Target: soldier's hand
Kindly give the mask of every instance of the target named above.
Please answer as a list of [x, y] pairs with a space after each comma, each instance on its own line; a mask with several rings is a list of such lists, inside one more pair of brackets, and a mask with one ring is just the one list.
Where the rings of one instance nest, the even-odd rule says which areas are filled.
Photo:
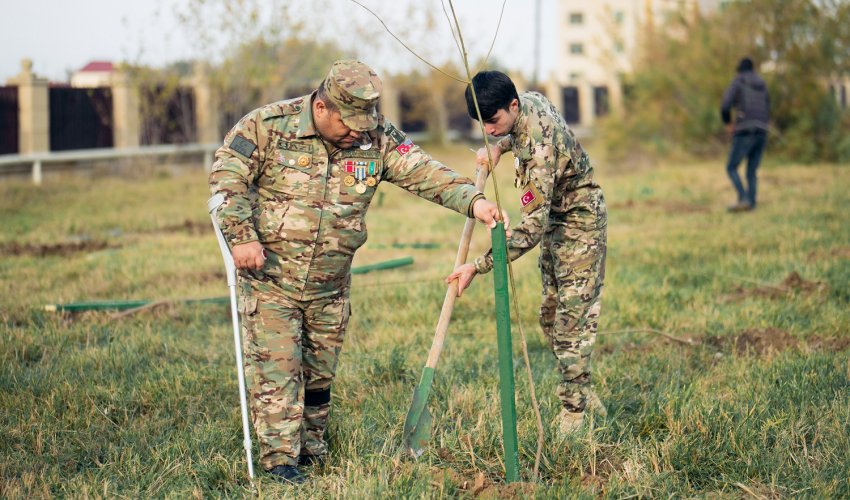
[[236, 245], [232, 248], [232, 255], [236, 269], [262, 269], [266, 260], [263, 246], [257, 241], [253, 241], [244, 244]]
[[465, 289], [466, 289], [477, 274], [474, 264], [470, 263], [466, 263], [456, 268], [446, 279], [446, 283], [449, 284], [456, 279], [458, 280], [457, 296], [460, 297]]
[[511, 232], [508, 228], [510, 224], [509, 218], [507, 212], [503, 210], [500, 217], [498, 206], [494, 203], [480, 197], [474, 204], [472, 208], [473, 214], [476, 219], [487, 226], [490, 230], [494, 228], [499, 220], [503, 222], [506, 229], [506, 236], [510, 236]]
[[[477, 165], [482, 166], [488, 166], [488, 157], [486, 148], [480, 148], [476, 153], [476, 161]], [[494, 167], [498, 164], [501, 156], [501, 152], [499, 148], [495, 146], [490, 146], [490, 151]]]

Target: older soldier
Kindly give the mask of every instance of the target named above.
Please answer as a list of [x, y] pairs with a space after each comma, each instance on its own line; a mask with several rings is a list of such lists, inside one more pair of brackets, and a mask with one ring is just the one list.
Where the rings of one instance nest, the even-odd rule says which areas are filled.
[[470, 181], [435, 161], [375, 110], [383, 84], [375, 72], [359, 60], [336, 61], [320, 87], [309, 95], [270, 104], [248, 113], [228, 134], [217, 154], [209, 179], [212, 193], [224, 193], [226, 200], [219, 212], [220, 223], [240, 273], [240, 307], [244, 328], [247, 373], [254, 425], [260, 441], [260, 464], [278, 479], [295, 484], [305, 481], [297, 466], [323, 461], [328, 451], [324, 436], [331, 400], [331, 386], [349, 318], [350, 267], [355, 252], [368, 238], [364, 217], [379, 184], [385, 180], [419, 196], [494, 227], [497, 206], [483, 198]]
[[[587, 407], [604, 415], [605, 410], [591, 389], [590, 358], [596, 335], [605, 268], [607, 213], [601, 189], [593, 179], [593, 171], [588, 157], [558, 111], [544, 96], [535, 92], [526, 92], [519, 96], [513, 83], [504, 73], [488, 71], [475, 75], [473, 82], [486, 134], [504, 137], [491, 147], [492, 160], [497, 164], [502, 153], [511, 149], [515, 157], [516, 185], [520, 189], [521, 221], [513, 230], [507, 243], [510, 260], [515, 260], [540, 243], [541, 249], [539, 263], [542, 275], [543, 290], [540, 323], [556, 358], [562, 379], [557, 392], [563, 407], [555, 423], [563, 436], [580, 428]], [[458, 279], [459, 296], [476, 274], [489, 272], [494, 264], [489, 251], [471, 263], [459, 267], [447, 278], [447, 282]], [[466, 99], [470, 116], [477, 119], [471, 92], [467, 88]], [[487, 163], [487, 152], [483, 147], [478, 153], [479, 163]]]

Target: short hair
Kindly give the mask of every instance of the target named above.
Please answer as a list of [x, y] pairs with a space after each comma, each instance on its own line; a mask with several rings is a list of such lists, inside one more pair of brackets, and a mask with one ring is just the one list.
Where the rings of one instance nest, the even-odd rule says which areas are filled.
[[514, 99], [518, 99], [518, 94], [515, 85], [507, 75], [498, 71], [481, 71], [473, 77], [471, 87], [467, 86], [465, 93], [466, 102], [469, 116], [474, 119], [478, 119], [472, 94], [472, 88], [474, 88], [482, 119], [487, 120], [491, 118], [501, 109], [507, 110]]
[[753, 71], [754, 67], [753, 61], [748, 57], [743, 57], [740, 61], [737, 67], [737, 72]]
[[326, 108], [331, 112], [335, 112], [339, 111], [338, 105], [331, 99], [327, 93], [324, 80], [319, 86], [316, 96], [316, 99], [320, 100], [324, 103]]

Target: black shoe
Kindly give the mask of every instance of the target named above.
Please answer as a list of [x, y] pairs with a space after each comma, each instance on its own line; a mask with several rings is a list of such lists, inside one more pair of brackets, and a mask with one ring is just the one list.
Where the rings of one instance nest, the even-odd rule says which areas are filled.
[[314, 466], [320, 468], [324, 466], [325, 460], [325, 455], [315, 455], [303, 454], [299, 456], [298, 463], [299, 466]]
[[296, 466], [286, 465], [279, 465], [268, 471], [276, 479], [284, 483], [296, 485], [302, 484], [306, 481], [306, 477], [302, 475]]
[[732, 212], [743, 212], [752, 210], [753, 206], [749, 203], [744, 201], [741, 201], [737, 203], [728, 207], [727, 206], [727, 211]]

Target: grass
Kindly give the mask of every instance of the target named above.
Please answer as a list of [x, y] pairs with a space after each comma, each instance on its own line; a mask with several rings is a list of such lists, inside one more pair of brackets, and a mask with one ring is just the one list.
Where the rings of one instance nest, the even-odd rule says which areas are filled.
[[[430, 401], [435, 426], [431, 448], [416, 463], [399, 452], [402, 423], [427, 353], [445, 290], [441, 278], [450, 272], [463, 218], [387, 185], [381, 188], [368, 217], [369, 241], [355, 258], [355, 266], [411, 255], [415, 266], [354, 276], [352, 321], [333, 391], [330, 462], [322, 469], [307, 469], [312, 479], [298, 490], [258, 476], [261, 497], [596, 497], [850, 497], [850, 332], [850, 228], [847, 223], [849, 169], [839, 166], [767, 165], [761, 169], [761, 206], [754, 213], [726, 214], [732, 191], [720, 162], [673, 164], [633, 171], [597, 166], [610, 211], [608, 269], [600, 333], [594, 356], [594, 385], [608, 408], [608, 418], [595, 418], [592, 430], [562, 442], [548, 426], [541, 481], [531, 484], [504, 485], [491, 276], [480, 277], [457, 304]], [[104, 312], [64, 316], [41, 311], [44, 304], [105, 299], [175, 299], [226, 295], [221, 259], [205, 213], [206, 180], [201, 168], [166, 171], [148, 167], [130, 176], [48, 176], [42, 188], [9, 179], [0, 183], [0, 213], [5, 227], [0, 239], [0, 408], [0, 497], [240, 497], [252, 495], [244, 461], [230, 325], [226, 306], [178, 304], [117, 319]], [[526, 331], [544, 423], [557, 415], [555, 363], [536, 324], [540, 282], [534, 253], [515, 263], [521, 323]], [[519, 351], [515, 349], [521, 473], [529, 483], [537, 436]], [[503, 200], [515, 222], [519, 218], [508, 158], [498, 172]], [[472, 155], [463, 147], [434, 151], [469, 176]], [[479, 228], [470, 255], [478, 255], [489, 241]]]

